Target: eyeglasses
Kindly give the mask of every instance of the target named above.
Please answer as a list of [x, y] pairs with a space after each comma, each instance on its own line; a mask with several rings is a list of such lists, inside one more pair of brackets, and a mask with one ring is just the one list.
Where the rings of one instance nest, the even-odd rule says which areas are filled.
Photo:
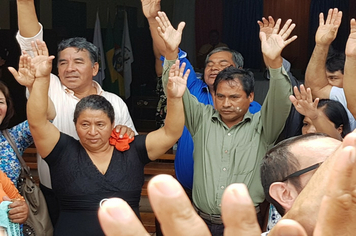
[[279, 182], [283, 182], [289, 179], [294, 177], [298, 177], [301, 176], [301, 175], [311, 171], [315, 169], [319, 168], [319, 166], [324, 162], [320, 162], [320, 163], [315, 164], [306, 168], [302, 169], [291, 174], [286, 177], [281, 181]]

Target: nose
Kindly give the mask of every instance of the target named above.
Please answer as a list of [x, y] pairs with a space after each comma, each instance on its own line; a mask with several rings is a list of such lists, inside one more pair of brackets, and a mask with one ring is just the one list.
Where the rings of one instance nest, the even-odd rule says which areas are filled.
[[69, 61], [66, 68], [66, 72], [71, 72], [75, 70], [74, 65], [74, 63], [70, 61]]
[[96, 127], [97, 126], [93, 125], [91, 127], [90, 125], [89, 132], [87, 132], [91, 135], [96, 135], [97, 132]]
[[223, 105], [225, 107], [230, 107], [231, 105], [229, 98], [225, 98]]
[[307, 133], [316, 133], [317, 132], [315, 126], [314, 125], [310, 125], [309, 130], [308, 128]]

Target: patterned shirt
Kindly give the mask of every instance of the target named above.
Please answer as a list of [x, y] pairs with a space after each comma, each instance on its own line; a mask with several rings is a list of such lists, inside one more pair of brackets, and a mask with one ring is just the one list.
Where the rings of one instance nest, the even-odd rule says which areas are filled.
[[[13, 183], [17, 186], [17, 182], [21, 171], [21, 165], [17, 157], [15, 152], [11, 146], [1, 132], [0, 137], [0, 170], [4, 172], [11, 179]], [[33, 143], [33, 139], [29, 129], [29, 126], [27, 120], [9, 129], [8, 130], [15, 142], [20, 154], [22, 155], [25, 149]]]

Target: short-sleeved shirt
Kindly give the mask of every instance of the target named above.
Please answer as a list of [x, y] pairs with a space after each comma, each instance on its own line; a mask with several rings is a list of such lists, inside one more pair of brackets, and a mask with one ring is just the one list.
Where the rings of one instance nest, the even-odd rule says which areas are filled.
[[145, 144], [146, 135], [135, 136], [135, 140], [130, 145], [130, 149], [123, 152], [114, 149], [110, 163], [105, 174], [102, 174], [96, 167], [79, 141], [65, 134], [61, 133], [60, 138], [54, 149], [45, 159], [50, 168], [52, 181], [53, 190], [60, 202], [60, 214], [55, 229], [56, 235], [103, 235], [97, 216], [97, 211], [101, 200], [105, 198], [118, 197], [124, 199], [133, 209], [139, 217], [139, 203], [141, 194], [141, 190], [144, 183], [144, 165], [151, 161], [149, 160]]

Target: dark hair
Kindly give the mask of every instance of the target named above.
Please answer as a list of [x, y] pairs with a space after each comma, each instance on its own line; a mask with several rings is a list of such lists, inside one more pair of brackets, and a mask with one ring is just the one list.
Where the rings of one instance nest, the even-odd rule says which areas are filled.
[[[269, 191], [271, 185], [275, 182], [281, 181], [283, 179], [287, 176], [299, 170], [300, 168], [300, 164], [298, 160], [294, 154], [290, 152], [290, 147], [298, 142], [315, 139], [323, 137], [329, 137], [328, 135], [321, 133], [308, 133], [310, 134], [301, 135], [297, 136], [284, 140], [279, 143], [266, 153], [262, 160], [260, 172], [262, 184], [265, 196], [267, 201], [274, 205], [279, 213], [283, 216], [285, 213], [285, 209], [274, 199], [270, 196]], [[287, 179], [296, 187], [297, 191], [301, 191], [301, 185], [298, 177]]]
[[318, 104], [318, 109], [320, 108], [331, 122], [333, 122], [336, 129], [342, 126], [342, 131], [341, 135], [343, 139], [347, 134], [351, 132], [350, 124], [349, 123], [349, 119], [346, 110], [342, 104], [338, 101], [327, 99], [320, 99], [319, 103]]
[[83, 111], [87, 109], [103, 111], [109, 118], [112, 124], [114, 123], [115, 117], [114, 109], [111, 103], [102, 96], [98, 95], [89, 95], [89, 96], [82, 98], [77, 104], [75, 108], [74, 114], [74, 118], [73, 120], [76, 125], [76, 123], [78, 118]]
[[9, 123], [15, 112], [13, 105], [13, 102], [11, 98], [9, 90], [6, 85], [2, 82], [0, 80], [0, 90], [4, 95], [6, 101], [7, 107], [7, 111], [5, 116], [1, 124], [0, 125], [0, 130], [4, 130], [5, 129], [8, 127]]
[[340, 70], [343, 75], [344, 73], [345, 55], [345, 53], [344, 52], [340, 52], [335, 50], [331, 47], [330, 47], [327, 58], [326, 63], [326, 69], [331, 72], [335, 72]]
[[225, 52], [223, 51], [230, 52], [232, 55], [232, 59], [235, 65], [235, 67], [239, 68], [239, 67], [243, 68], [244, 64], [244, 59], [242, 55], [238, 52], [234, 50], [227, 47], [220, 47], [213, 49], [207, 56], [205, 62], [205, 66], [206, 66], [209, 60], [210, 56], [216, 53], [221, 52]]
[[231, 81], [237, 79], [238, 79], [242, 86], [247, 96], [251, 95], [249, 94], [253, 92], [254, 92], [254, 76], [252, 71], [241, 69], [234, 67], [230, 66], [219, 72], [219, 74], [217, 75], [213, 85], [216, 94], [216, 92], [218, 84], [222, 81]]
[[58, 44], [58, 59], [60, 55], [60, 52], [66, 49], [71, 47], [76, 48], [80, 51], [87, 50], [89, 53], [92, 64], [94, 65], [95, 62], [98, 62], [98, 48], [93, 44], [89, 42], [84, 38], [80, 37], [73, 37], [75, 38], [71, 38], [63, 40]]

